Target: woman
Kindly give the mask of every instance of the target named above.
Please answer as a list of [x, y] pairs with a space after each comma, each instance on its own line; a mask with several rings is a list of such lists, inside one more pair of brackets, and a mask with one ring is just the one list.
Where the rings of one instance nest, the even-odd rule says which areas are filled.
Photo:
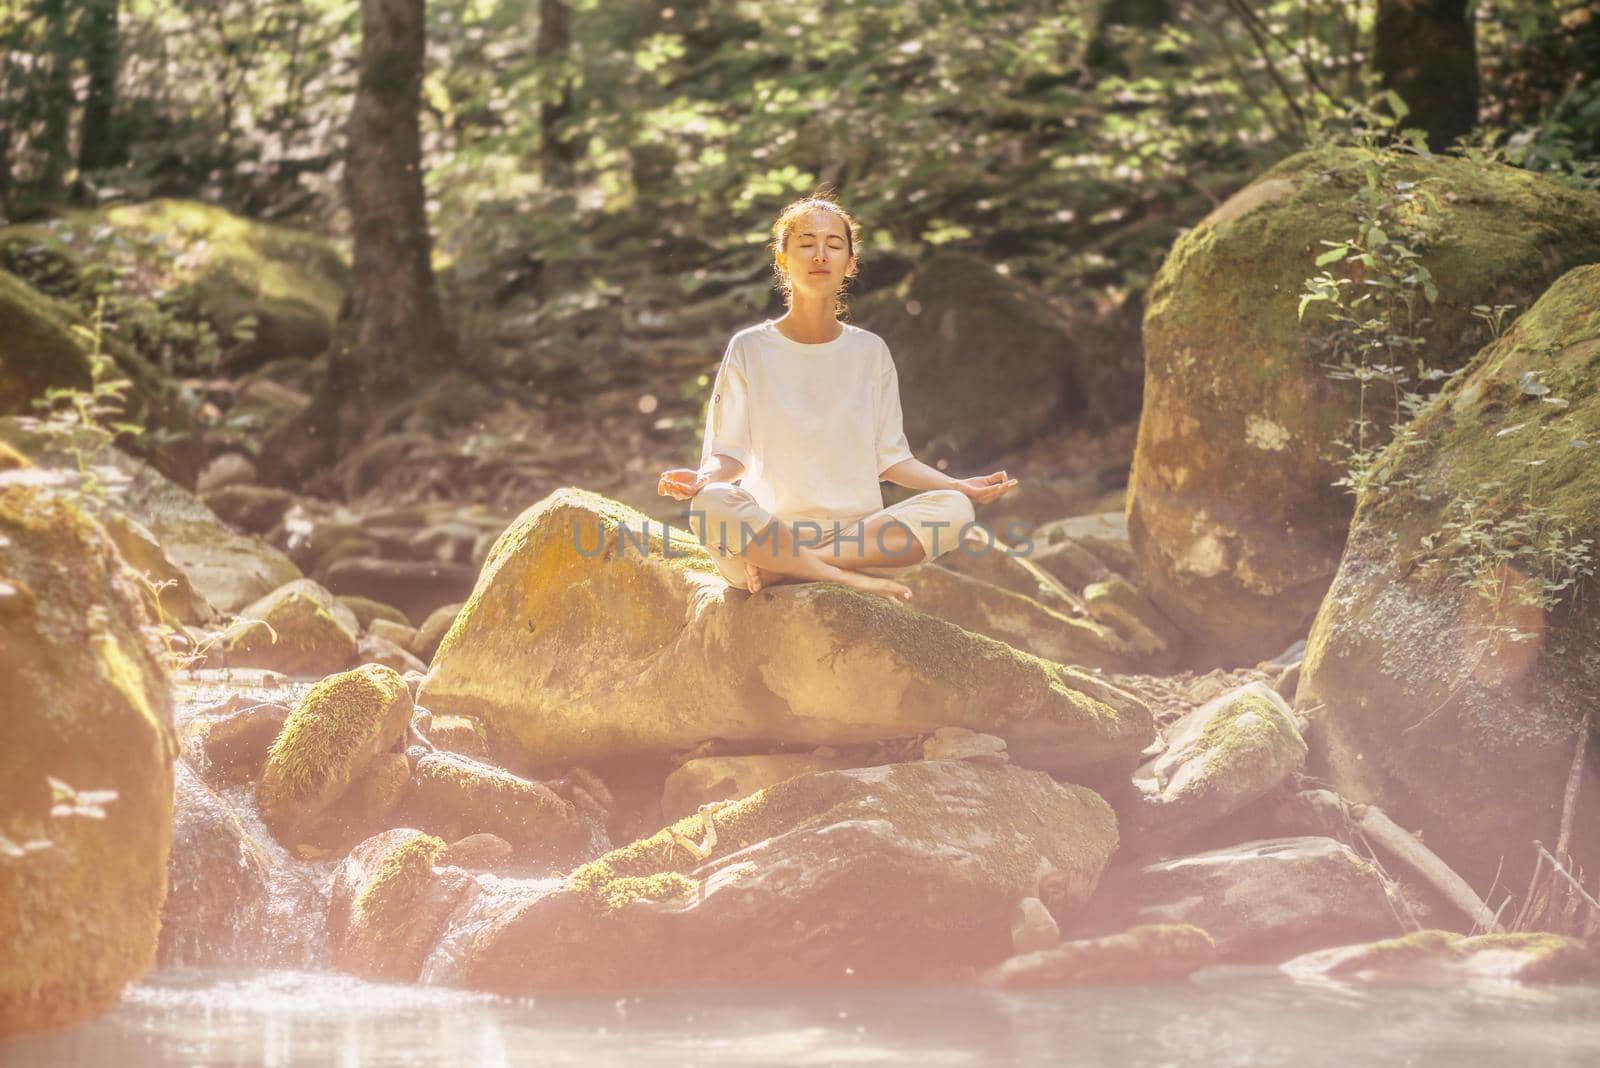
[[[740, 331], [730, 341], [717, 375], [707, 415], [700, 466], [663, 471], [657, 493], [691, 501], [690, 522], [731, 585], [753, 591], [789, 581], [831, 581], [909, 601], [911, 590], [882, 573], [933, 558], [957, 548], [962, 529], [974, 520], [974, 505], [998, 498], [1018, 483], [1003, 472], [957, 480], [914, 458], [904, 435], [895, 364], [879, 336], [839, 320], [844, 286], [856, 275], [858, 227], [847, 211], [831, 199], [812, 197], [789, 205], [773, 226], [774, 268], [787, 305], [786, 315]], [[882, 505], [881, 479], [922, 492], [887, 508]]]

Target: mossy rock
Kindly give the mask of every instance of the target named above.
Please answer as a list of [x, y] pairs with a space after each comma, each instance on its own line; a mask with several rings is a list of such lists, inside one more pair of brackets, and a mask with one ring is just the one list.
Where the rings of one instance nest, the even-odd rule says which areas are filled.
[[926, 460], [949, 458], [963, 464], [980, 463], [1049, 429], [1064, 410], [1081, 406], [1068, 364], [1068, 345], [1060, 321], [1036, 298], [995, 270], [993, 264], [965, 253], [941, 252], [921, 261], [913, 275], [894, 289], [878, 291], [856, 303], [852, 317], [856, 324], [880, 335], [889, 346], [897, 368], [907, 437], [913, 448]]
[[297, 579], [240, 610], [239, 619], [224, 633], [211, 652], [212, 659], [226, 666], [268, 668], [295, 675], [318, 676], [349, 667], [357, 659], [358, 643], [354, 615], [336, 601], [333, 595], [310, 579]]
[[751, 743], [848, 744], [927, 734], [942, 726], [963, 726], [1005, 738], [1013, 762], [1060, 772], [1108, 764], [1129, 770], [1154, 733], [1150, 711], [1139, 700], [1093, 677], [879, 597], [833, 584], [791, 584], [753, 596], [727, 586], [706, 552], [687, 532], [671, 529], [670, 552], [660, 523], [597, 494], [571, 488], [556, 491], [524, 512], [495, 542], [468, 602], [439, 646], [417, 700], [432, 711], [472, 716], [484, 724], [496, 751], [537, 766], [685, 750], [710, 737]]
[[398, 828], [382, 832], [358, 844], [338, 868], [334, 878], [326, 924], [332, 963], [339, 969], [365, 978], [398, 981], [416, 981], [427, 954], [431, 951], [452, 912], [477, 889], [474, 880], [461, 869], [442, 867], [445, 841], [412, 828]]
[[535, 884], [487, 899], [457, 918], [457, 930], [473, 930], [470, 945], [446, 934], [468, 950], [441, 964], [428, 980], [506, 992], [696, 985], [913, 983], [947, 981], [1001, 961], [1011, 950], [1011, 908], [1049, 876], [1072, 886], [1070, 907], [1086, 901], [1117, 844], [1116, 822], [1108, 805], [1087, 788], [1058, 784], [1043, 773], [1006, 766], [981, 767], [966, 761], [937, 761], [800, 775], [712, 812], [690, 816], [653, 836], [607, 854], [572, 873], [556, 891]]
[[292, 710], [270, 752], [257, 789], [257, 800], [264, 822], [288, 846], [304, 843], [316, 845], [348, 839], [351, 832], [337, 807], [375, 757], [402, 745], [413, 708], [408, 688], [399, 673], [380, 665], [365, 666], [327, 677], [309, 689]]
[[1286, 701], [1266, 684], [1257, 682], [1223, 695], [1186, 714], [1164, 730], [1166, 750], [1140, 767], [1132, 777], [1140, 802], [1129, 814], [1128, 845], [1142, 852], [1193, 840], [1194, 833], [1229, 817], [1265, 795], [1303, 768], [1308, 750]]
[[20, 246], [79, 263], [93, 257], [131, 268], [124, 277], [131, 295], [148, 297], [181, 284], [192, 285], [201, 312], [222, 338], [230, 338], [239, 322], [249, 315], [257, 320], [253, 340], [241, 344], [229, 357], [236, 366], [254, 365], [270, 358], [319, 355], [327, 346], [349, 283], [349, 269], [340, 253], [322, 237], [235, 215], [220, 207], [192, 201], [161, 199], [70, 213], [49, 222], [15, 226], [0, 230], [0, 255], [16, 263], [6, 250]]
[[[91, 390], [94, 342], [89, 327], [71, 307], [38, 291], [13, 274], [0, 269], [0, 416], [33, 413], [34, 403], [52, 389]], [[179, 482], [192, 485], [198, 470], [198, 452], [192, 445], [196, 429], [191, 411], [176, 386], [148, 361], [107, 334], [100, 341], [101, 351], [115, 362], [114, 376], [129, 380], [124, 419], [163, 435], [123, 436], [121, 442]], [[162, 440], [177, 435], [177, 441]]]
[[[415, 810], [434, 814], [423, 825], [454, 823], [465, 834], [487, 831], [532, 851], [542, 859], [559, 858], [570, 862], [575, 852], [588, 844], [589, 832], [573, 806], [542, 783], [517, 776], [503, 769], [457, 753], [440, 751], [427, 754], [417, 761], [413, 773], [415, 785], [411, 802]], [[580, 860], [596, 855], [592, 851]]]
[[[145, 972], [155, 953], [171, 837], [173, 777], [172, 697], [165, 661], [142, 629], [150, 623], [136, 581], [100, 528], [68, 500], [0, 476], [0, 701], [0, 835], [12, 846], [48, 841], [47, 849], [0, 858], [0, 1035], [62, 1025], [90, 1017], [116, 1002], [125, 984]], [[51, 776], [80, 791], [114, 791], [116, 797], [103, 805], [104, 818], [52, 816]]]
[[[1564, 793], [1579, 741], [1579, 727], [1600, 689], [1600, 603], [1591, 577], [1574, 589], [1554, 590], [1550, 576], [1562, 574], [1555, 542], [1600, 544], [1600, 489], [1594, 446], [1600, 445], [1600, 264], [1569, 271], [1429, 407], [1416, 422], [1419, 445], [1387, 450], [1381, 462], [1383, 486], [1361, 499], [1341, 567], [1311, 631], [1297, 699], [1312, 715], [1313, 770], [1350, 799], [1375, 803], [1403, 826], [1422, 832], [1430, 846], [1486, 895], [1493, 883], [1520, 893], [1533, 873], [1535, 839], [1553, 850], [1558, 839]], [[1572, 853], [1585, 871], [1600, 869], [1600, 769], [1591, 734], [1582, 768]]]
[[[1270, 657], [1304, 635], [1338, 565], [1353, 508], [1352, 499], [1334, 483], [1344, 469], [1340, 440], [1358, 411], [1356, 387], [1330, 378], [1317, 339], [1315, 306], [1303, 324], [1297, 317], [1298, 298], [1325, 240], [1342, 240], [1358, 232], [1350, 195], [1364, 180], [1361, 151], [1328, 149], [1291, 156], [1229, 199], [1175, 243], [1148, 292], [1144, 331], [1146, 371], [1144, 406], [1130, 481], [1127, 514], [1141, 579], [1158, 605], [1197, 644], [1197, 655], [1208, 662], [1247, 663]], [[1526, 309], [1564, 270], [1600, 259], [1600, 194], [1547, 175], [1449, 157], [1393, 156], [1384, 165], [1398, 179], [1423, 184], [1438, 200], [1424, 215], [1434, 234], [1420, 256], [1439, 286], [1423, 332], [1430, 365], [1461, 368], [1484, 342], [1483, 326], [1470, 313], [1475, 305], [1509, 304]]]
[[1146, 924], [1105, 938], [1078, 940], [1014, 957], [984, 975], [984, 986], [1009, 990], [1133, 983], [1144, 984], [1178, 981], [1217, 960], [1215, 941], [1203, 930], [1190, 924]]
[[1386, 984], [1459, 986], [1470, 981], [1585, 982], [1600, 978], [1600, 954], [1578, 939], [1546, 932], [1500, 932], [1468, 936], [1441, 930], [1421, 930], [1399, 938], [1332, 948], [1303, 955], [1283, 964], [1281, 970], [1298, 979]]

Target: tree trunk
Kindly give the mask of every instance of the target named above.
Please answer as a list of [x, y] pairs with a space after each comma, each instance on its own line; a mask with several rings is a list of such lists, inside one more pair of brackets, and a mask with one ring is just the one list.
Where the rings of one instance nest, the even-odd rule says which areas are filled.
[[1426, 130], [1430, 147], [1437, 152], [1477, 126], [1478, 74], [1471, 0], [1378, 0], [1375, 27], [1374, 64], [1385, 88], [1395, 90], [1411, 110], [1405, 124]]
[[47, 63], [39, 89], [39, 101], [37, 113], [44, 119], [37, 146], [40, 163], [38, 192], [47, 199], [56, 197], [61, 191], [67, 168], [71, 161], [68, 141], [72, 108], [75, 102], [71, 81], [72, 50], [68, 8], [64, 0], [43, 0], [39, 9], [46, 26], [45, 49]]
[[325, 414], [337, 407], [336, 440], [346, 445], [363, 435], [381, 406], [454, 361], [455, 347], [444, 321], [430, 262], [431, 243], [425, 211], [419, 120], [425, 33], [425, 0], [361, 0], [363, 34], [356, 95], [349, 126], [346, 188], [353, 230], [353, 277], [348, 314], [335, 336], [326, 395]]
[[549, 188], [571, 187], [580, 144], [567, 133], [558, 132], [558, 127], [573, 113], [571, 12], [565, 0], [539, 0], [540, 19], [536, 45], [541, 77], [545, 85], [540, 104], [541, 159], [544, 182]]
[[113, 123], [120, 55], [118, 0], [86, 0], [84, 7], [85, 22], [84, 29], [86, 61], [89, 79], [84, 112], [79, 160], [80, 170], [92, 170], [112, 166], [122, 161], [122, 147], [116, 140]]

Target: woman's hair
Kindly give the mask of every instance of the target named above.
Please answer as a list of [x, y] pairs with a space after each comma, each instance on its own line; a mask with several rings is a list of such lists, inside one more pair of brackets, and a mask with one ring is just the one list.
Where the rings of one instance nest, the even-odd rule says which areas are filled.
[[[829, 212], [841, 219], [845, 225], [848, 254], [854, 256], [860, 235], [860, 227], [853, 215], [835, 200], [825, 187], [810, 196], [793, 202], [784, 208], [773, 224], [771, 249], [777, 289], [783, 294], [786, 306], [792, 306], [792, 287], [789, 276], [779, 261], [780, 256], [786, 255], [790, 232], [801, 217], [813, 211]], [[835, 299], [834, 315], [843, 315], [846, 309], [844, 298], [849, 281], [856, 273], [852, 271], [846, 275], [845, 281]]]

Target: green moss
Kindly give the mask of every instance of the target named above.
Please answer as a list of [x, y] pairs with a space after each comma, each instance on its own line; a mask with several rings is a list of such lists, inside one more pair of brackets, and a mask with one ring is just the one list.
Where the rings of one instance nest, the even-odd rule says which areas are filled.
[[409, 716], [411, 703], [406, 683], [394, 669], [373, 663], [326, 678], [311, 688], [295, 706], [271, 750], [261, 778], [258, 795], [264, 814], [285, 815], [288, 808], [317, 799], [328, 801], [347, 789], [366, 760], [389, 744], [398, 741]]
[[13, 275], [0, 270], [0, 414], [28, 413], [32, 401], [50, 388], [88, 389], [92, 381], [87, 348], [69, 331], [73, 318], [69, 310], [39, 293]]
[[447, 847], [443, 840], [431, 835], [419, 834], [386, 851], [376, 873], [370, 878], [353, 903], [354, 914], [378, 942], [399, 938], [414, 920], [413, 907], [418, 892], [429, 880], [439, 857]]

